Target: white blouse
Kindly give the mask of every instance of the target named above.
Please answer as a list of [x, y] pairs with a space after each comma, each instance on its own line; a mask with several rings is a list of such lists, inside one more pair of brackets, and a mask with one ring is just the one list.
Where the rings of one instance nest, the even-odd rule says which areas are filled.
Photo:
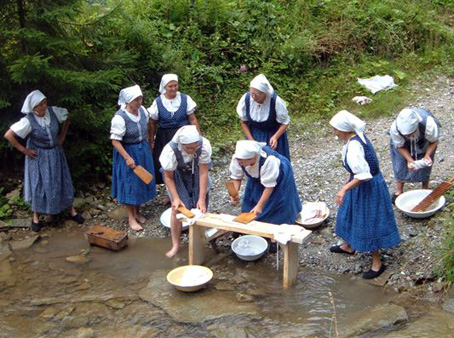
[[[178, 164], [177, 159], [175, 153], [168, 143], [163, 149], [161, 154], [159, 158], [163, 170], [170, 171], [176, 171]], [[210, 142], [206, 138], [202, 137], [202, 147], [200, 156], [198, 160], [199, 164], [208, 164], [211, 160], [212, 150]], [[186, 164], [192, 161], [194, 157], [194, 154], [189, 154], [184, 151], [182, 145], [178, 143], [178, 148], [182, 154], [183, 159]]]
[[[125, 135], [126, 131], [126, 127], [125, 120], [119, 115], [115, 114], [111, 121], [110, 138], [112, 140], [117, 140], [122, 141], [124, 135]], [[136, 123], [140, 122], [141, 116], [140, 111], [137, 116], [128, 112], [125, 108], [124, 110], [123, 110], [126, 114], [132, 121]], [[145, 113], [147, 124], [149, 119], [148, 114]], [[139, 110], [143, 110], [146, 111], [144, 107], [142, 105]], [[141, 139], [145, 139], [147, 135], [142, 135]]]
[[[31, 124], [27, 117], [23, 117], [22, 119], [12, 125], [10, 128], [18, 137], [24, 138], [28, 136], [32, 130]], [[68, 116], [68, 112], [66, 108], [63, 108], [52, 106], [52, 108], [56, 116], [58, 121], [60, 124], [66, 121]], [[44, 127], [48, 127], [51, 121], [50, 114], [47, 107], [44, 117], [40, 117], [33, 113], [29, 113], [34, 115], [34, 117], [40, 126]]]
[[[262, 122], [267, 120], [269, 116], [271, 97], [267, 96], [265, 100], [262, 104], [259, 104], [250, 97], [250, 115], [252, 119], [257, 122]], [[286, 103], [277, 95], [276, 102], [276, 120], [278, 123], [288, 125], [290, 122]], [[246, 94], [244, 94], [241, 98], [237, 106], [236, 110], [240, 119], [243, 121], [247, 121], [245, 100]]]
[[344, 164], [347, 163], [350, 168], [353, 172], [355, 178], [359, 180], [364, 181], [368, 180], [372, 178], [370, 171], [370, 167], [365, 159], [365, 154], [364, 149], [362, 145], [359, 141], [355, 140], [350, 140], [343, 146], [342, 153], [342, 159]]
[[[269, 156], [264, 152], [262, 150], [261, 156], [266, 158], [264, 163], [260, 170], [260, 181], [262, 185], [266, 188], [273, 188], [277, 185], [277, 181], [280, 171], [280, 160], [276, 157], [271, 155]], [[230, 165], [231, 178], [235, 180], [242, 180], [245, 174], [236, 157], [233, 156]], [[253, 166], [244, 167], [246, 171], [252, 178], [259, 178], [259, 157]]]
[[[425, 137], [429, 142], [433, 143], [438, 141], [439, 137], [439, 131], [438, 126], [434, 119], [430, 116], [428, 116], [426, 122]], [[405, 143], [405, 138], [400, 135], [397, 129], [396, 121], [394, 120], [390, 129], [390, 136], [393, 144], [397, 147], [403, 147]], [[419, 127], [416, 131], [415, 137], [419, 137]]]
[[[181, 93], [177, 91], [177, 94], [175, 98], [171, 100], [167, 99], [163, 94], [160, 95], [163, 105], [172, 115], [178, 110], [181, 104]], [[148, 109], [149, 117], [154, 120], [159, 120], [159, 114], [156, 100], [154, 100], [152, 104]], [[195, 109], [197, 105], [189, 95], [185, 95], [187, 96], [187, 108], [186, 115], [193, 114]]]

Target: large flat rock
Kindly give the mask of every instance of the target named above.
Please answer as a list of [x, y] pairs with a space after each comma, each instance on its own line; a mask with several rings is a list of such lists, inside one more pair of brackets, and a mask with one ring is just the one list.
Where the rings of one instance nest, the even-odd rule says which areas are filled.
[[176, 289], [166, 281], [167, 270], [156, 270], [151, 274], [149, 284], [139, 292], [139, 297], [144, 300], [162, 309], [177, 322], [197, 323], [222, 317], [241, 314], [244, 315], [253, 315], [257, 314], [258, 308], [254, 303], [244, 303], [238, 302], [235, 293], [229, 292], [218, 291], [209, 285], [204, 289], [191, 293], [182, 292]]

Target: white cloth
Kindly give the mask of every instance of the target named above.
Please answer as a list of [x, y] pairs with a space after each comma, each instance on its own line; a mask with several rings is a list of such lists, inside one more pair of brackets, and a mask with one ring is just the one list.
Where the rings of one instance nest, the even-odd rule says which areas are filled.
[[264, 74], [258, 74], [250, 83], [250, 87], [254, 88], [264, 93], [268, 96], [270, 96], [274, 93], [274, 89], [273, 88], [267, 79]]
[[304, 231], [300, 226], [291, 224], [281, 224], [278, 228], [274, 233], [273, 235], [275, 240], [280, 243], [284, 245], [285, 245], [291, 240], [292, 236], [301, 232], [302, 231]]
[[365, 142], [364, 132], [365, 128], [365, 122], [358, 118], [356, 116], [345, 110], [342, 110], [332, 117], [329, 123], [336, 129], [340, 131], [347, 132], [354, 132]]
[[[439, 139], [439, 129], [437, 124], [434, 119], [430, 116], [428, 116], [426, 122], [426, 126], [425, 133], [424, 137], [431, 143], [437, 142]], [[392, 142], [395, 147], [403, 147], [405, 143], [405, 138], [400, 135], [397, 129], [396, 124], [396, 120], [394, 120], [391, 126], [390, 131], [390, 135]], [[419, 128], [417, 128], [415, 133], [414, 138], [419, 138]]]
[[355, 178], [362, 181], [368, 180], [372, 178], [370, 171], [370, 167], [365, 159], [365, 154], [364, 149], [360, 142], [356, 140], [349, 140], [344, 146], [342, 150], [342, 159], [344, 164], [347, 163], [350, 168], [353, 172]]
[[358, 78], [358, 82], [362, 85], [366, 87], [368, 89], [374, 94], [379, 91], [384, 90], [388, 90], [398, 86], [394, 83], [394, 79], [390, 76], [388, 75], [382, 76], [378, 76], [378, 75], [368, 79], [364, 79]]
[[[32, 130], [32, 128], [28, 118], [24, 117], [10, 127], [10, 128], [18, 137], [24, 138], [28, 136]], [[57, 119], [60, 124], [66, 121], [68, 116], [68, 112], [66, 108], [52, 107]], [[47, 107], [44, 117], [40, 117], [33, 113], [33, 116], [40, 126], [44, 127], [48, 127], [51, 121], [50, 114]]]
[[[126, 130], [126, 126], [125, 121], [122, 116], [115, 114], [111, 121], [110, 138], [111, 140], [115, 140], [122, 141], [124, 134], [125, 136]], [[140, 122], [141, 117], [140, 110], [146, 111], [145, 110], [145, 109], [142, 105], [139, 110], [139, 114], [137, 116], [129, 112], [125, 109], [122, 110], [126, 113], [126, 114], [133, 122], [138, 123]], [[147, 114], [145, 114], [146, 119], [148, 124], [149, 119]]]
[[166, 74], [162, 76], [159, 88], [159, 92], [162, 94], [164, 94], [166, 92], [165, 87], [169, 82], [174, 81], [178, 82], [178, 76], [175, 74]]
[[[280, 159], [274, 156], [269, 156], [263, 151], [261, 151], [260, 157], [266, 157], [265, 161], [259, 172], [259, 157], [253, 166], [249, 166], [245, 167], [246, 172], [253, 178], [258, 178], [260, 173], [260, 181], [262, 185], [266, 188], [273, 188], [277, 185], [277, 181], [280, 171]], [[235, 180], [242, 180], [245, 175], [242, 168], [239, 163], [237, 158], [233, 156], [229, 167], [231, 174], [231, 178]]]
[[[252, 120], [258, 122], [262, 122], [267, 120], [269, 116], [271, 96], [267, 96], [264, 102], [260, 104], [254, 101], [251, 96], [250, 103], [250, 110], [249, 112]], [[290, 122], [290, 118], [288, 112], [286, 103], [278, 96], [276, 98], [276, 120], [278, 123], [288, 125]], [[236, 110], [239, 117], [242, 121], [247, 121], [245, 100], [246, 94], [244, 94], [241, 98], [237, 106]]]
[[241, 141], [237, 141], [235, 149], [234, 157], [238, 159], [251, 159], [258, 156], [262, 151], [263, 147], [265, 147], [267, 143], [263, 142], [259, 142], [250, 140], [239, 140]]
[[134, 86], [128, 87], [121, 90], [119, 95], [118, 104], [123, 110], [126, 106], [126, 104], [132, 101], [138, 97], [143, 95], [142, 90], [141, 92], [140, 86], [136, 85]]
[[369, 98], [365, 96], [356, 96], [352, 98], [352, 101], [360, 105], [363, 105], [368, 104], [372, 102], [372, 99]]
[[200, 140], [200, 135], [195, 125], [187, 125], [178, 129], [174, 136], [173, 135], [172, 141], [178, 144], [182, 144], [184, 145], [194, 143]]
[[35, 90], [30, 93], [29, 93], [24, 101], [21, 111], [23, 114], [27, 114], [33, 112], [33, 108], [38, 105], [41, 101], [45, 99], [46, 97], [42, 92], [38, 90]]
[[[170, 171], [176, 171], [178, 163], [174, 152], [168, 143], [164, 148], [159, 158], [163, 170]], [[211, 159], [212, 151], [211, 144], [206, 138], [202, 137], [202, 146], [201, 153], [199, 159], [199, 164], [206, 164], [210, 163]], [[185, 152], [181, 144], [178, 144], [178, 148], [182, 155], [184, 162], [188, 163], [192, 161], [194, 157], [194, 154], [190, 155]]]
[[423, 120], [417, 112], [410, 108], [404, 108], [398, 115], [396, 119], [396, 125], [398, 129], [403, 135], [407, 135], [411, 134], [417, 130], [418, 124]]
[[193, 225], [196, 221], [203, 217], [203, 214], [200, 209], [194, 208], [190, 210], [194, 215], [194, 217], [190, 218], [189, 218], [185, 215], [181, 213], [176, 214], [176, 216], [177, 220], [182, 221], [184, 227], [185, 225], [189, 226]]
[[[171, 100], [167, 99], [163, 94], [160, 95], [164, 108], [170, 112], [172, 116], [179, 108], [181, 104], [181, 93], [177, 91], [177, 94], [175, 98]], [[152, 104], [148, 109], [149, 117], [155, 121], [159, 120], [159, 113], [157, 103], [155, 99]], [[186, 115], [193, 114], [196, 107], [197, 106], [194, 100], [188, 95], [186, 95], [187, 99], [187, 104]]]

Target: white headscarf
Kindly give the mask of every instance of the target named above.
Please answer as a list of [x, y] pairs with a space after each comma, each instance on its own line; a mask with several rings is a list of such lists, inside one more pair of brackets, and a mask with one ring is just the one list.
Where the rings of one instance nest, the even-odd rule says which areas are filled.
[[366, 142], [364, 135], [365, 126], [365, 122], [360, 119], [346, 110], [342, 110], [332, 117], [329, 123], [336, 129], [340, 131], [347, 132], [354, 132], [360, 137], [363, 142]]
[[169, 82], [174, 81], [178, 82], [178, 76], [175, 74], [166, 74], [162, 76], [159, 88], [159, 92], [162, 94], [164, 94], [166, 92], [165, 87]]
[[38, 105], [41, 101], [45, 99], [46, 97], [42, 92], [38, 90], [35, 90], [30, 93], [27, 96], [25, 100], [21, 109], [22, 114], [27, 114], [33, 112], [33, 108]]
[[118, 104], [123, 110], [126, 106], [126, 104], [132, 101], [138, 97], [143, 95], [139, 85], [135, 85], [135, 86], [128, 87], [121, 90], [119, 95]]
[[264, 74], [260, 74], [254, 78], [250, 83], [250, 87], [254, 88], [260, 91], [265, 93], [269, 96], [270, 96], [274, 93], [274, 89], [273, 88], [267, 79]]
[[412, 134], [412, 133], [416, 131], [418, 125], [422, 120], [422, 119], [413, 109], [409, 108], [404, 108], [398, 115], [396, 119], [396, 124], [397, 128], [401, 134], [406, 135]]
[[200, 135], [195, 125], [187, 125], [180, 128], [173, 137], [172, 141], [179, 144], [190, 144], [196, 142], [200, 140]]
[[266, 146], [266, 142], [260, 142], [249, 140], [240, 140], [242, 141], [237, 141], [235, 151], [234, 157], [238, 159], [251, 159], [256, 157], [261, 153], [262, 149], [262, 148]]

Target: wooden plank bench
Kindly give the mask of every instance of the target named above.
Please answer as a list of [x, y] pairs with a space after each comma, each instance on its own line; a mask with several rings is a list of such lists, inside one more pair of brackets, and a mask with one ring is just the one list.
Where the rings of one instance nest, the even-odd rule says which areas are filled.
[[[247, 224], [238, 223], [233, 221], [235, 216], [224, 214], [215, 214], [209, 213], [202, 218], [196, 221], [189, 229], [189, 265], [198, 265], [203, 264], [204, 260], [203, 248], [205, 243], [205, 232], [206, 228], [215, 228], [221, 230], [238, 232], [244, 234], [257, 235], [266, 238], [274, 239], [274, 235], [280, 227], [278, 225], [257, 221], [253, 221]], [[296, 281], [299, 262], [298, 255], [298, 244], [302, 244], [303, 242], [312, 232], [301, 227], [301, 231], [293, 235], [288, 243], [282, 247], [284, 247], [283, 287], [287, 289]]]

